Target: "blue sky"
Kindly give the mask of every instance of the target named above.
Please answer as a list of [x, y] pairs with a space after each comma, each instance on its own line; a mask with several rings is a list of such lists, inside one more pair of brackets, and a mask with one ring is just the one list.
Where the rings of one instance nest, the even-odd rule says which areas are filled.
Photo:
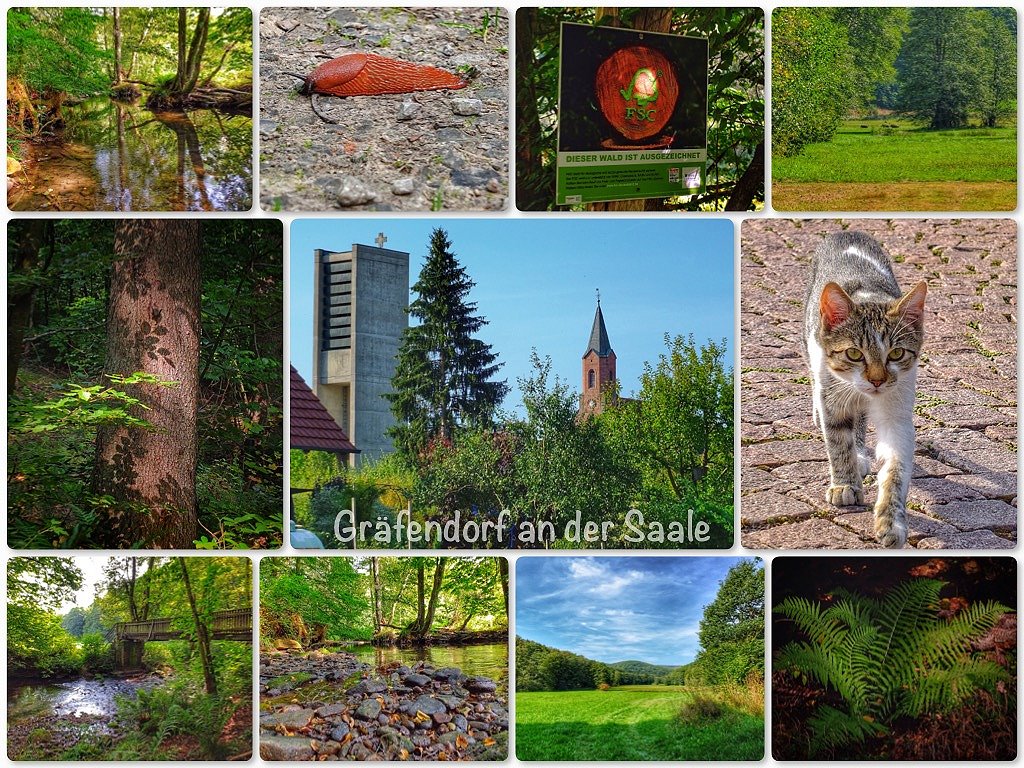
[[290, 240], [290, 360], [309, 382], [312, 368], [313, 248], [347, 252], [353, 243], [371, 244], [382, 230], [388, 239], [386, 247], [410, 252], [410, 285], [415, 282], [426, 255], [431, 231], [438, 226], [447, 230], [455, 254], [476, 284], [470, 296], [489, 323], [478, 335], [495, 349], [504, 365], [499, 374], [512, 388], [504, 407], [510, 411], [521, 404], [516, 379], [530, 374], [530, 349], [552, 358], [553, 371], [578, 391], [581, 381], [581, 359], [587, 344], [595, 310], [595, 289], [600, 289], [603, 312], [624, 393], [636, 392], [645, 360], [654, 362], [664, 350], [663, 334], [693, 334], [698, 341], [727, 339], [730, 362], [734, 353], [733, 225], [729, 220], [663, 219], [454, 219], [308, 219], [292, 222]]
[[715, 599], [720, 583], [734, 564], [746, 558], [724, 557], [522, 557], [517, 560], [515, 629], [518, 636], [607, 663], [635, 659], [655, 664], [680, 665], [693, 661], [699, 648], [698, 630], [704, 607]]

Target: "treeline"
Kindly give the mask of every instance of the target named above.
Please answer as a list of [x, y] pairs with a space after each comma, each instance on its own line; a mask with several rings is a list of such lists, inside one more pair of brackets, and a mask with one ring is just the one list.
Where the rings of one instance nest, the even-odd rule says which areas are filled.
[[261, 643], [268, 647], [280, 639], [294, 640], [306, 647], [316, 647], [335, 641], [371, 641], [379, 645], [464, 644], [476, 635], [493, 638], [493, 631], [503, 632], [507, 626], [508, 575], [507, 560], [494, 557], [464, 558], [371, 558], [351, 560], [347, 558], [265, 558], [261, 564]]
[[700, 649], [693, 662], [670, 669], [634, 661], [608, 664], [516, 637], [516, 661], [517, 691], [548, 691], [590, 689], [604, 686], [660, 684], [669, 685], [711, 685], [741, 683], [754, 679], [763, 680], [765, 665], [764, 616], [764, 570], [759, 559], [741, 561], [732, 567], [721, 584], [714, 600], [705, 607], [699, 630]]
[[668, 679], [674, 675], [675, 669], [663, 676], [654, 674], [655, 665], [645, 665], [651, 668], [622, 668], [618, 666], [593, 660], [577, 654], [544, 645], [516, 636], [516, 687], [518, 691], [554, 691], [592, 689], [605, 685], [610, 686], [659, 684], [681, 684], [677, 682], [668, 683]]
[[983, 126], [992, 127], [1016, 114], [1016, 14], [1013, 8], [780, 8], [773, 13], [772, 150], [781, 155], [796, 155], [806, 143], [828, 141], [851, 110], [869, 113], [879, 108], [896, 110], [919, 119], [934, 129], [964, 128], [973, 114]]

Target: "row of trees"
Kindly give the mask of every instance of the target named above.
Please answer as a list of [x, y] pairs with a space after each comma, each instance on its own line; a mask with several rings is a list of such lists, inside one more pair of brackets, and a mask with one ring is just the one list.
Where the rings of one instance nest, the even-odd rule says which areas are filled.
[[670, 669], [631, 662], [608, 664], [516, 637], [516, 686], [519, 691], [548, 691], [589, 689], [606, 686], [649, 684], [684, 685], [712, 685], [746, 683], [751, 678], [763, 679], [765, 667], [764, 610], [764, 568], [758, 559], [741, 561], [731, 568], [721, 584], [714, 600], [705, 607], [699, 630], [700, 649], [693, 662]]
[[[398, 425], [391, 431], [398, 454], [348, 477], [347, 487], [322, 491], [313, 498], [309, 517], [303, 520], [331, 545], [336, 515], [355, 498], [359, 520], [394, 520], [394, 510], [410, 503], [417, 517], [446, 523], [458, 513], [482, 521], [496, 519], [501, 510], [509, 510], [517, 530], [506, 531], [507, 540], [447, 541], [448, 546], [557, 546], [557, 541], [520, 542], [516, 531], [549, 522], [560, 534], [579, 511], [584, 521], [615, 521], [615, 538], [603, 546], [680, 546], [667, 538], [629, 542], [625, 519], [631, 507], [642, 511], [646, 525], [657, 523], [665, 532], [673, 521], [686, 521], [689, 509], [710, 526], [707, 546], [728, 546], [732, 543], [733, 447], [733, 378], [724, 341], [698, 346], [692, 337], [665, 335], [666, 351], [656, 363], [646, 363], [637, 396], [621, 399], [616, 385], [605, 392], [609, 406], [599, 417], [580, 418], [579, 394], [550, 373], [551, 362], [533, 353], [533, 375], [518, 381], [525, 415], [502, 413], [499, 407], [509, 387], [497, 378], [500, 368], [496, 353], [475, 335], [486, 323], [467, 296], [474, 284], [456, 258], [446, 233], [438, 228], [432, 235], [429, 255], [413, 291], [417, 294], [408, 311], [417, 322], [403, 336], [390, 401]], [[293, 472], [306, 486], [330, 480], [332, 463], [293, 455]]]
[[554, 205], [560, 33], [560, 22], [593, 24], [707, 38], [709, 46], [708, 99], [708, 188], [705, 193], [685, 199], [627, 201], [592, 204], [593, 210], [748, 210], [763, 205], [764, 145], [764, 13], [758, 8], [543, 8], [520, 8], [516, 25], [516, 62], [517, 207], [523, 210], [550, 210]]
[[508, 566], [504, 558], [371, 558], [350, 560], [346, 558], [268, 558], [261, 562], [261, 642], [268, 644], [279, 638], [293, 639], [308, 647], [335, 641], [372, 640], [375, 644], [419, 644], [428, 639], [448, 638], [463, 643], [476, 632], [506, 629], [508, 610]]
[[272, 544], [280, 535], [281, 469], [282, 228], [278, 221], [129, 220], [11, 221], [8, 230], [8, 324], [9, 542], [16, 547], [240, 547]]
[[850, 110], [894, 109], [911, 115], [934, 129], [964, 128], [973, 114], [988, 128], [1016, 113], [1016, 14], [1011, 8], [876, 8], [780, 8], [773, 13], [773, 49], [772, 150], [781, 155], [797, 154], [806, 143], [828, 141]]

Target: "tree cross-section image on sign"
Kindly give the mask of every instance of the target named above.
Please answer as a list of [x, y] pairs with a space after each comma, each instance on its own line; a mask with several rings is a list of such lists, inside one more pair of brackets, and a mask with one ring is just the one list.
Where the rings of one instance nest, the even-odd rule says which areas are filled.
[[556, 204], [563, 205], [699, 194], [704, 190], [707, 146], [708, 43], [707, 39], [564, 22], [561, 26]]

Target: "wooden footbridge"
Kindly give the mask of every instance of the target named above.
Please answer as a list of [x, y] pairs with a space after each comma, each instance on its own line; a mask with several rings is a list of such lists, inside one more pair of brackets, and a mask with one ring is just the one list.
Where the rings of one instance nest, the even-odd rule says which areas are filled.
[[[189, 630], [193, 627], [190, 622], [186, 625], [189, 629], [180, 629], [183, 623], [181, 619], [158, 618], [140, 621], [120, 622], [113, 627], [113, 639], [116, 667], [121, 670], [129, 670], [142, 668], [142, 659], [145, 642], [162, 641], [190, 638]], [[209, 627], [210, 639], [215, 640], [226, 640], [252, 643], [253, 613], [252, 608], [222, 610], [213, 614]]]

